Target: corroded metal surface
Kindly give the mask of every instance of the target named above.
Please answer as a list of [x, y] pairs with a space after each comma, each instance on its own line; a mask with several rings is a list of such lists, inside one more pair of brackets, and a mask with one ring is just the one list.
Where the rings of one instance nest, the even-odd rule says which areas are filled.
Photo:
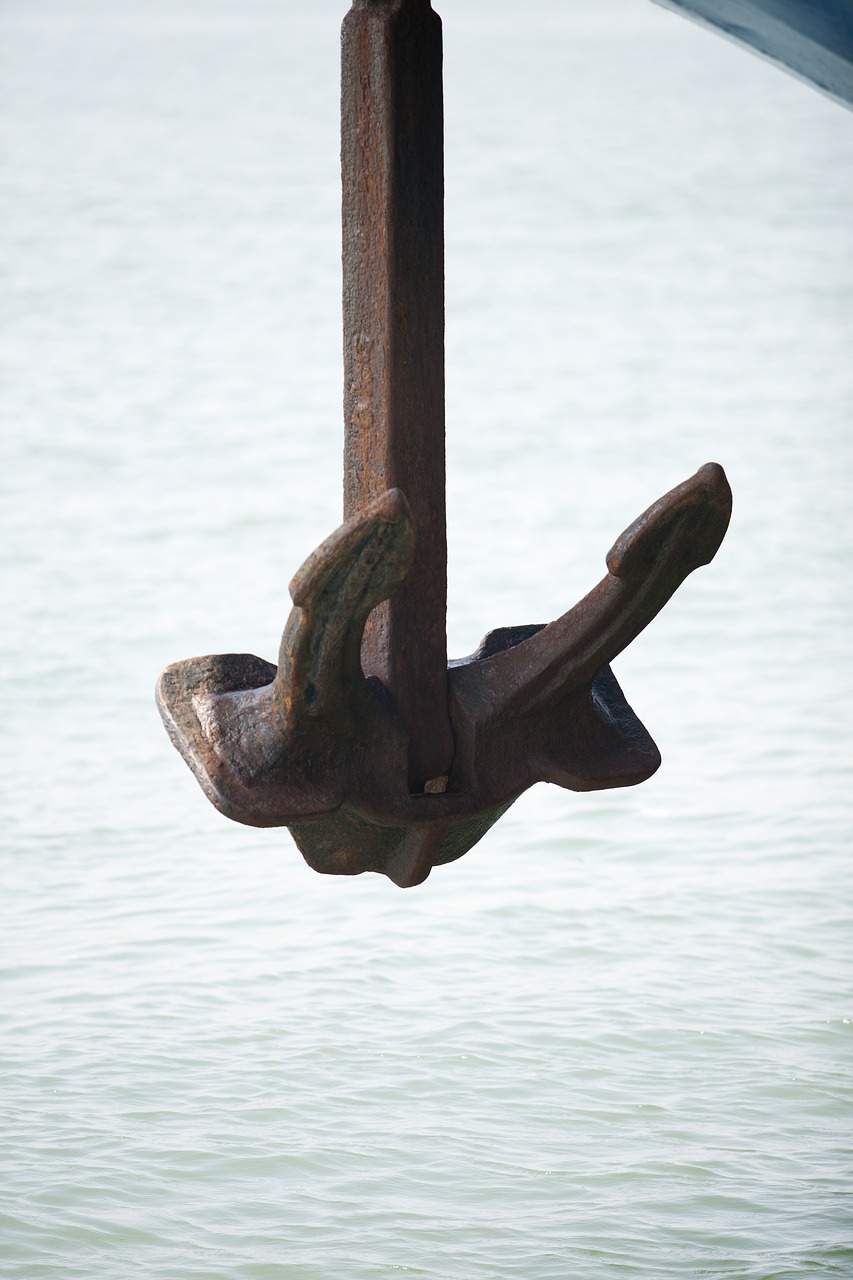
[[450, 769], [453, 741], [447, 712], [444, 344], [442, 23], [427, 0], [357, 0], [342, 26], [342, 128], [344, 391], [344, 516], [348, 519], [389, 488], [400, 487], [409, 501], [416, 532], [413, 569], [406, 583], [370, 617], [362, 647], [365, 671], [383, 679], [410, 731], [409, 781], [414, 790]]
[[492, 630], [472, 656], [447, 664], [444, 421], [441, 27], [427, 0], [355, 0], [343, 27], [342, 119], [345, 411], [345, 523], [310, 556], [290, 584], [293, 607], [284, 629], [277, 667], [250, 654], [195, 658], [166, 668], [156, 698], [168, 732], [213, 804], [231, 819], [256, 826], [288, 826], [309, 865], [330, 874], [384, 873], [402, 887], [422, 883], [433, 866], [457, 859], [479, 840], [523, 791], [541, 780], [581, 791], [632, 785], [647, 779], [661, 763], [656, 746], [627, 703], [608, 665], [658, 613], [689, 572], [712, 559], [728, 527], [732, 497], [722, 468], [710, 463], [654, 504], [620, 536], [607, 557], [607, 576], [582, 600], [555, 622]]

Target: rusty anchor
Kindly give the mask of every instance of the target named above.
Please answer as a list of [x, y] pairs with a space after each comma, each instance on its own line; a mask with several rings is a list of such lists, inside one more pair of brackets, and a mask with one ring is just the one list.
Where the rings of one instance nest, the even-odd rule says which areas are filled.
[[527, 788], [542, 780], [579, 791], [634, 785], [650, 777], [661, 763], [655, 744], [624, 698], [609, 665], [660, 610], [689, 573], [712, 559], [727, 532], [732, 498], [722, 467], [709, 463], [646, 510], [617, 540], [606, 559], [607, 575], [584, 599], [551, 624], [503, 627], [488, 633], [475, 654], [447, 663], [446, 600], [442, 31], [429, 0], [354, 0], [342, 27], [343, 290], [345, 393], [344, 523], [305, 561], [289, 585], [293, 606], [284, 629], [277, 666], [252, 655], [215, 655], [172, 664], [160, 676], [156, 699], [169, 734], [213, 804], [229, 818], [257, 827], [287, 826], [310, 867], [328, 874], [382, 872], [403, 888], [421, 883], [433, 868], [464, 855]]

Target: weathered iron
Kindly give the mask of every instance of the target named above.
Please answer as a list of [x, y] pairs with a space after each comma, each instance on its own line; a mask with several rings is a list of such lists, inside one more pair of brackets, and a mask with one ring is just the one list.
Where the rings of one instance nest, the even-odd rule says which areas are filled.
[[293, 603], [276, 666], [252, 655], [214, 655], [172, 664], [160, 676], [157, 699], [166, 727], [212, 803], [229, 818], [258, 827], [287, 825], [308, 864], [326, 874], [382, 872], [404, 888], [422, 882], [433, 868], [466, 853], [528, 787], [542, 780], [579, 791], [632, 785], [646, 780], [661, 763], [657, 747], [626, 701], [608, 665], [657, 614], [690, 571], [712, 560], [730, 522], [731, 494], [722, 468], [710, 463], [654, 504], [621, 535], [607, 557], [607, 575], [586, 597], [555, 622], [492, 630], [471, 656], [447, 663], [444, 402], [442, 24], [427, 0], [354, 0], [342, 32], [343, 297], [345, 390], [344, 524], [311, 555], [289, 584]]

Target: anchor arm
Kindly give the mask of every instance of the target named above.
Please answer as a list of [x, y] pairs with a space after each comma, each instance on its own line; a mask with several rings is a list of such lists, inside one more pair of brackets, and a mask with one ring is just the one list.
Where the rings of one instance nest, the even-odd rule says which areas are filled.
[[191, 659], [168, 667], [158, 682], [157, 701], [170, 734], [214, 805], [232, 819], [255, 826], [286, 825], [303, 817], [334, 812], [355, 789], [365, 761], [375, 757], [375, 740], [406, 741], [398, 724], [370, 691], [358, 659], [365, 619], [372, 608], [401, 585], [411, 563], [414, 537], [408, 503], [397, 489], [380, 496], [367, 510], [344, 524], [311, 554], [291, 582], [293, 606], [282, 636], [278, 669], [249, 654]]
[[619, 537], [606, 558], [610, 572], [586, 597], [555, 622], [541, 628], [516, 629], [517, 642], [504, 646], [499, 639], [469, 661], [451, 666], [451, 711], [458, 745], [453, 778], [455, 784], [483, 787], [496, 777], [513, 778], [520, 791], [537, 781], [548, 781], [577, 790], [633, 785], [648, 778], [661, 764], [657, 747], [627, 703], [608, 665], [661, 610], [689, 572], [712, 559], [726, 532], [731, 512], [731, 493], [724, 472], [717, 464], [709, 464], [653, 504]]
[[276, 680], [277, 701], [283, 715], [309, 721], [313, 719], [340, 720], [342, 706], [365, 684], [359, 656], [366, 618], [375, 607], [398, 590], [409, 571], [414, 550], [414, 530], [408, 502], [398, 488], [380, 495], [366, 510], [347, 521], [311, 554], [291, 580], [290, 591], [294, 606], [282, 636]]
[[712, 560], [726, 532], [731, 514], [731, 491], [722, 468], [711, 462], [653, 504], [622, 533], [605, 559], [610, 572], [588, 595], [560, 618], [509, 649], [454, 672], [457, 693], [467, 679], [477, 684], [479, 698], [487, 697], [491, 715], [533, 715], [589, 681], [631, 643], [664, 606], [691, 571]]

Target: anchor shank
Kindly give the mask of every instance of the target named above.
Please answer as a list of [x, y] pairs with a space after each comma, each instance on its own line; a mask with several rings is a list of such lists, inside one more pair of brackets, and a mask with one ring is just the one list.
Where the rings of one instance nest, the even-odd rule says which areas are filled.
[[409, 734], [409, 788], [417, 793], [428, 780], [448, 774], [454, 750], [447, 701], [446, 605], [447, 571], [445, 492], [443, 157], [442, 47], [441, 21], [427, 0], [354, 0], [342, 28], [343, 319], [344, 334], [344, 515], [348, 520], [389, 488], [401, 488], [411, 507], [416, 539], [413, 568], [403, 586], [369, 616], [361, 649], [364, 673], [379, 677], [391, 693]]

